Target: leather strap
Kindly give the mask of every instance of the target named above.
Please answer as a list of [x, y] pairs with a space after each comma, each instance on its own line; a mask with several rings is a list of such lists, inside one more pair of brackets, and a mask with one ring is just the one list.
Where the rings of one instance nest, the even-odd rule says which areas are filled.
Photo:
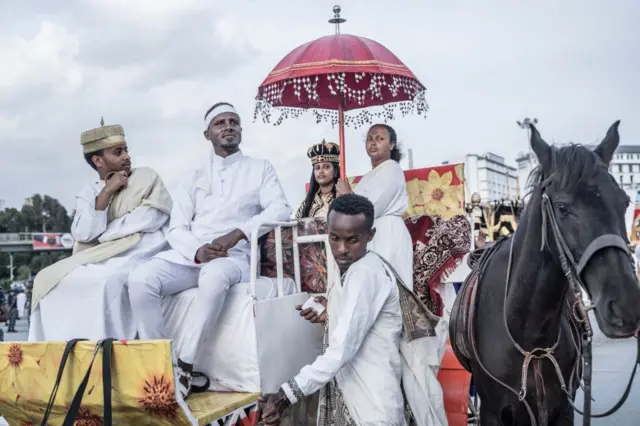
[[587, 247], [582, 255], [578, 264], [576, 267], [576, 272], [579, 278], [593, 255], [600, 250], [605, 248], [612, 247], [621, 248], [625, 253], [629, 253], [629, 249], [627, 243], [619, 235], [611, 234], [604, 234], [594, 239]]
[[104, 426], [112, 426], [112, 412], [111, 389], [111, 370], [112, 348], [113, 339], [106, 339], [98, 342], [95, 348], [94, 353], [86, 373], [79, 387], [74, 396], [62, 426], [74, 426], [90, 376], [95, 359], [100, 349], [103, 348], [103, 391], [104, 399], [103, 403], [104, 411]]
[[104, 399], [103, 408], [104, 406], [103, 423], [104, 426], [112, 426], [112, 369], [113, 347], [113, 339], [109, 339], [104, 342], [103, 349], [103, 393]]
[[41, 426], [46, 426], [54, 404], [57, 393], [68, 357], [77, 342], [86, 340], [88, 339], [73, 339], [68, 341], [63, 352], [55, 383], [54, 384], [41, 424]]

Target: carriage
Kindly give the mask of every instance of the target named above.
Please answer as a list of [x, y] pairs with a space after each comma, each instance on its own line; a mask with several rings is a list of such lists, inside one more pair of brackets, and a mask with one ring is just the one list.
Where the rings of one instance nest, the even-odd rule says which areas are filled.
[[[184, 315], [196, 295], [194, 289], [163, 299], [163, 310], [170, 331], [176, 338], [171, 341], [151, 341], [4, 343], [0, 346], [0, 414], [12, 425], [39, 424], [46, 415], [48, 425], [62, 424], [70, 411], [78, 424], [108, 424], [108, 419], [119, 424], [249, 425], [257, 423], [259, 415], [258, 398], [260, 393], [274, 391], [278, 386], [321, 352], [321, 329], [300, 319], [293, 306], [307, 300], [308, 294], [325, 293], [328, 273], [326, 223], [320, 219], [268, 224], [275, 228], [261, 239], [251, 238], [251, 280], [231, 288], [219, 322], [194, 367], [212, 378], [208, 392], [193, 394], [184, 401], [177, 390], [174, 368], [176, 360], [174, 347], [180, 343], [184, 333]], [[463, 188], [463, 165], [449, 165], [405, 172], [412, 204], [405, 221], [413, 238], [416, 263], [416, 287], [432, 312], [442, 315], [444, 307], [438, 287], [469, 251], [470, 225], [462, 210]], [[450, 426], [466, 425], [469, 419], [471, 375], [461, 367], [448, 345], [437, 375], [443, 389], [445, 408]], [[448, 194], [438, 205], [429, 201], [432, 189]], [[307, 350], [285, 351], [280, 349], [294, 346]]]

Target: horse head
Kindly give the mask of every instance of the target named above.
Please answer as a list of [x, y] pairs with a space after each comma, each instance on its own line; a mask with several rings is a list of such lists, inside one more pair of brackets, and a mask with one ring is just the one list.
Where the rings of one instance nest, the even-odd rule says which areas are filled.
[[542, 230], [544, 249], [551, 251], [552, 256], [566, 274], [570, 270], [572, 278], [588, 294], [595, 309], [595, 316], [602, 332], [609, 338], [621, 338], [630, 336], [640, 328], [640, 290], [628, 244], [625, 220], [625, 212], [630, 202], [629, 198], [608, 171], [609, 164], [619, 143], [618, 120], [610, 127], [601, 143], [593, 150], [580, 145], [551, 146], [544, 141], [535, 127], [531, 126], [531, 147], [540, 163], [532, 175], [533, 192], [531, 200], [543, 213]]

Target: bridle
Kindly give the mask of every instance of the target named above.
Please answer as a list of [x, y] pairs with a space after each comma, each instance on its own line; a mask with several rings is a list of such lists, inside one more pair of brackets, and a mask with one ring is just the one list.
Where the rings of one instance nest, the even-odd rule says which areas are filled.
[[[543, 238], [541, 251], [545, 246], [547, 224], [550, 226], [557, 249], [562, 270], [566, 277], [571, 291], [575, 297], [575, 301], [571, 307], [572, 318], [584, 327], [581, 330], [582, 350], [575, 365], [578, 366], [582, 357], [582, 384], [584, 396], [583, 411], [579, 410], [573, 403], [570, 389], [562, 388], [568, 395], [569, 403], [576, 412], [583, 416], [583, 425], [590, 425], [592, 418], [603, 418], [615, 413], [624, 403], [629, 395], [640, 359], [640, 340], [636, 333], [637, 345], [637, 351], [636, 360], [626, 389], [619, 401], [610, 409], [603, 413], [597, 414], [591, 414], [592, 348], [593, 329], [587, 312], [596, 308], [593, 304], [585, 305], [582, 296], [582, 290], [589, 294], [588, 290], [582, 279], [582, 273], [595, 254], [604, 248], [618, 248], [629, 256], [629, 261], [634, 264], [626, 241], [619, 234], [604, 234], [597, 237], [589, 244], [582, 254], [578, 262], [576, 263], [560, 229], [550, 196], [543, 189], [542, 198]], [[578, 371], [575, 367], [571, 375]]]
[[[588, 245], [577, 262], [573, 256], [560, 229], [552, 201], [546, 190], [554, 176], [552, 175], [541, 184], [542, 239], [541, 252], [551, 244], [547, 231], [551, 228], [551, 237], [556, 247], [561, 268], [569, 284], [569, 293], [565, 299], [566, 309], [570, 314], [575, 332], [571, 332], [571, 337], [578, 354], [575, 365], [572, 369], [568, 388], [565, 382], [561, 369], [554, 355], [560, 341], [562, 327], [558, 331], [558, 336], [554, 344], [547, 348], [535, 348], [530, 351], [524, 350], [513, 338], [508, 326], [506, 313], [507, 297], [513, 260], [514, 236], [511, 237], [504, 295], [503, 321], [511, 342], [524, 358], [522, 366], [520, 392], [514, 389], [489, 373], [481, 362], [480, 365], [491, 378], [516, 395], [526, 408], [533, 426], [538, 425], [530, 405], [526, 400], [529, 367], [533, 364], [536, 383], [538, 416], [541, 426], [546, 426], [548, 415], [545, 399], [539, 395], [544, 392], [544, 382], [542, 377], [540, 364], [546, 359], [553, 364], [563, 392], [567, 395], [570, 406], [583, 417], [583, 426], [591, 425], [591, 418], [599, 418], [606, 417], [616, 412], [625, 402], [630, 392], [636, 370], [640, 362], [640, 340], [636, 334], [638, 349], [636, 360], [626, 390], [618, 402], [609, 410], [600, 414], [591, 414], [592, 344], [593, 332], [588, 314], [595, 306], [590, 303], [586, 306], [583, 300], [582, 290], [590, 294], [581, 277], [583, 272], [595, 254], [606, 248], [618, 248], [628, 254], [631, 262], [633, 262], [626, 242], [619, 234], [604, 234], [597, 237]], [[575, 406], [572, 398], [573, 392], [572, 383], [575, 377], [582, 375], [582, 387], [584, 394], [584, 403], [582, 412]], [[574, 295], [573, 302], [570, 294]]]

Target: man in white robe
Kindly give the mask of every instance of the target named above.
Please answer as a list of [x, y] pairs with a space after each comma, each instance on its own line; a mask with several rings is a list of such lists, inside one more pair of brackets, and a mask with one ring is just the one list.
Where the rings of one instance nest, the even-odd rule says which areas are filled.
[[137, 317], [140, 339], [171, 339], [166, 330], [161, 305], [162, 298], [197, 286], [198, 293], [187, 315], [188, 336], [178, 350], [178, 370], [180, 391], [185, 398], [192, 390], [193, 364], [206, 330], [212, 330], [222, 310], [229, 287], [249, 280], [250, 264], [250, 240], [252, 233], [257, 232], [261, 235], [267, 232], [268, 228], [255, 229], [262, 222], [287, 221], [292, 212], [273, 167], [269, 161], [246, 156], [239, 149], [242, 133], [240, 117], [231, 104], [220, 103], [213, 106], [205, 115], [205, 138], [212, 143], [212, 150], [204, 163], [185, 179], [184, 183], [174, 194], [174, 205], [167, 237], [172, 249], [162, 253], [132, 272], [129, 277], [131, 302]]
[[42, 270], [35, 278], [32, 296], [32, 314], [29, 333], [29, 341], [68, 340], [75, 338], [102, 339], [106, 338], [133, 339], [137, 335], [127, 290], [127, 278], [130, 271], [167, 247], [164, 233], [172, 206], [170, 196], [156, 172], [148, 168], [132, 169], [123, 128], [118, 125], [102, 126], [82, 133], [81, 140], [85, 160], [97, 173], [99, 179], [85, 186], [76, 197], [74, 218], [70, 232], [76, 242], [73, 255]]
[[[433, 370], [423, 360], [407, 360], [412, 351], [406, 348], [407, 342], [429, 337], [427, 324], [433, 319], [428, 317], [415, 318], [416, 312], [421, 311], [418, 316], [429, 313], [426, 307], [418, 306], [419, 301], [398, 279], [398, 275], [383, 258], [372, 252], [367, 252], [367, 245], [374, 237], [374, 206], [367, 198], [352, 193], [335, 199], [330, 208], [328, 218], [329, 240], [333, 255], [342, 275], [330, 288], [325, 312], [319, 314], [308, 309], [300, 313], [311, 322], [323, 322], [325, 326], [325, 351], [313, 364], [304, 367], [293, 379], [282, 385], [279, 392], [262, 399], [266, 404], [262, 421], [267, 426], [279, 425], [284, 409], [321, 389], [321, 396], [318, 418], [318, 426], [341, 425], [395, 425], [443, 426], [447, 424], [441, 391]], [[417, 381], [425, 387], [415, 386]]]

